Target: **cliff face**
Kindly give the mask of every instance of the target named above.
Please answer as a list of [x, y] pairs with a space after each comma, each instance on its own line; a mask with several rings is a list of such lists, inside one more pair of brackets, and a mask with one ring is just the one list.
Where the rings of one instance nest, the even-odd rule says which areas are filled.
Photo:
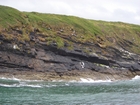
[[[140, 32], [140, 26], [132, 25], [121, 23], [109, 23], [113, 25], [108, 27], [108, 23], [104, 22], [93, 21], [91, 25], [91, 20], [85, 20], [80, 18], [63, 16], [52, 15], [52, 19], [56, 16], [63, 20], [67, 19], [69, 20], [74, 18], [73, 22], [74, 21], [80, 21], [80, 23], [69, 23], [65, 21], [61, 22], [55, 19], [49, 20], [50, 18], [46, 18], [48, 20], [38, 19], [38, 13], [22, 13], [23, 17], [24, 21], [21, 21], [16, 18], [18, 17], [8, 17], [13, 19], [13, 21], [19, 20], [18, 21], [14, 26], [10, 23], [9, 27], [6, 22], [1, 23], [0, 42], [0, 73], [12, 73], [16, 71], [24, 71], [48, 73], [52, 72], [56, 74], [61, 77], [65, 75], [76, 75], [76, 73], [73, 74], [72, 71], [84, 72], [91, 71], [98, 73], [104, 74], [125, 76], [132, 77], [139, 74], [140, 68], [139, 44], [140, 36], [139, 38]], [[10, 7], [1, 7], [1, 11], [6, 9]], [[105, 23], [107, 26], [107, 28], [112, 27], [109, 29], [105, 29]], [[47, 17], [51, 16], [46, 14], [45, 16]], [[41, 13], [42, 17], [45, 15]], [[124, 26], [121, 25], [124, 24]]]
[[52, 45], [46, 45], [46, 43], [39, 41], [36, 44], [33, 40], [30, 42], [17, 42], [6, 40], [1, 36], [0, 39], [1, 44], [0, 47], [0, 72], [3, 73], [11, 73], [17, 71], [31, 71], [42, 72], [46, 73], [47, 72], [54, 72], [60, 76], [60, 77], [64, 75], [73, 75], [68, 72], [71, 71], [77, 70], [80, 72], [85, 72], [89, 70], [96, 72], [103, 73], [103, 74], [120, 75], [130, 76], [138, 75], [140, 70], [140, 66], [139, 59], [140, 59], [139, 55], [123, 50], [125, 49], [113, 48], [109, 48], [103, 49], [98, 46], [94, 45], [89, 47], [93, 47], [100, 50], [105, 50], [108, 54], [105, 56], [98, 55], [97, 53], [86, 53], [82, 51], [82, 47], [88, 45], [83, 44], [83, 45], [75, 43], [75, 47], [73, 50], [69, 50], [65, 47], [61, 48], [58, 49], [55, 44], [55, 43], [50, 44]]

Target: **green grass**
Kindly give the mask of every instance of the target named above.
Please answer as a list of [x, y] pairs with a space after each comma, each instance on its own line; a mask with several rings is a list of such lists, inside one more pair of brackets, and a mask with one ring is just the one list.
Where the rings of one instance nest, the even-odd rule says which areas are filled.
[[16, 26], [18, 26], [22, 24], [26, 24], [26, 21], [24, 16], [25, 16], [23, 13], [17, 10], [10, 7], [2, 6], [0, 6], [0, 27], [2, 28], [6, 28]]
[[[24, 38], [18, 38], [20, 39], [24, 39], [29, 42], [29, 38], [28, 34], [36, 29], [40, 30], [39, 31], [38, 33], [42, 33], [43, 34], [46, 41], [46, 43], [50, 43], [54, 41], [57, 43], [58, 48], [60, 48], [64, 46], [65, 41], [72, 44], [72, 42], [68, 40], [68, 38], [76, 42], [85, 43], [92, 43], [99, 44], [103, 46], [120, 46], [120, 44], [129, 46], [123, 47], [127, 49], [127, 50], [135, 52], [140, 54], [140, 26], [138, 25], [130, 24], [119, 22], [114, 22], [98, 21], [81, 18], [73, 16], [60, 15], [50, 14], [46, 14], [34, 12], [21, 12], [13, 8], [4, 6], [0, 6], [0, 32], [1, 34], [5, 28], [8, 32], [6, 33], [11, 32], [11, 28], [17, 28], [23, 31], [23, 35], [20, 35]], [[134, 43], [133, 44], [132, 46], [129, 42], [130, 42]], [[10, 38], [15, 36], [13, 34]], [[64, 39], [64, 37], [67, 38], [67, 39]]]

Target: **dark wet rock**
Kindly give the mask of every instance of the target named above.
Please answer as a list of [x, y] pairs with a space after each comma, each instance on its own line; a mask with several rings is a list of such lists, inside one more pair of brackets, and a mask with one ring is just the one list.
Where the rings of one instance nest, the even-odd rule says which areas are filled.
[[140, 64], [136, 63], [132, 64], [132, 71], [140, 71]]
[[132, 71], [140, 71], [140, 64], [136, 62], [118, 62], [119, 66], [125, 68], [127, 68]]
[[[79, 47], [78, 43], [75, 43], [75, 48], [72, 50], [68, 50], [67, 45], [62, 48], [58, 49], [55, 43], [48, 45], [44, 42], [37, 40], [37, 34], [34, 33], [36, 32], [32, 32], [31, 34], [30, 32], [30, 42], [20, 42], [8, 41], [5, 39], [0, 35], [0, 72], [11, 72], [12, 70], [23, 71], [27, 71], [48, 72], [56, 72], [60, 77], [67, 73], [69, 71], [75, 71], [73, 70], [84, 71], [91, 70], [97, 72], [103, 73], [118, 74], [122, 74], [127, 72], [125, 71], [130, 71], [134, 72], [136, 71], [140, 71], [140, 66], [139, 59], [140, 59], [139, 55], [133, 54], [127, 51], [121, 49], [115, 48], [109, 48], [103, 49], [98, 46], [95, 45], [83, 44], [81, 42]], [[101, 53], [85, 53], [83, 50], [83, 46], [89, 46], [89, 50], [91, 46], [92, 47], [99, 47], [97, 51]], [[105, 55], [102, 54], [101, 50], [105, 50], [109, 53]], [[90, 52], [92, 52], [91, 49]]]

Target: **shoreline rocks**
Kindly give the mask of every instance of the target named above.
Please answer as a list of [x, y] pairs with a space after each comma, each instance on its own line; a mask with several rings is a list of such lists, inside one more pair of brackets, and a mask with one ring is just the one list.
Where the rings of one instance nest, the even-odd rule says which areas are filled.
[[[58, 77], [57, 79], [61, 79], [63, 77], [69, 78], [72, 77], [72, 78], [76, 75], [77, 77], [81, 75], [86, 76], [91, 78], [95, 78], [99, 77], [95, 74], [105, 75], [100, 77], [103, 78], [111, 75], [113, 76], [111, 77], [116, 76], [117, 79], [126, 78], [132, 78], [136, 75], [140, 74], [139, 72], [140, 70], [140, 64], [139, 62], [140, 56], [129, 52], [124, 50], [125, 49], [113, 48], [109, 47], [103, 49], [98, 46], [94, 45], [89, 46], [99, 50], [103, 50], [107, 52], [107, 54], [105, 55], [101, 53], [100, 54], [96, 53], [90, 54], [93, 52], [87, 53], [82, 50], [85, 44], [82, 44], [75, 43], [74, 45], [74, 49], [69, 50], [67, 47], [59, 48], [52, 43], [53, 44], [47, 45], [46, 43], [39, 41], [37, 43], [32, 40], [29, 42], [16, 42], [13, 40], [7, 40], [0, 36], [0, 42], [2, 42], [0, 45], [0, 75], [2, 75], [5, 73], [9, 74], [17, 73], [17, 76], [20, 75], [22, 76], [22, 72], [27, 72], [23, 75], [29, 74], [27, 73], [29, 72], [37, 74], [44, 73], [44, 74], [49, 73], [55, 73], [55, 75], [52, 75], [53, 78]], [[86, 73], [89, 75], [78, 74], [80, 73]], [[33, 34], [37, 34], [33, 32], [31, 36], [37, 36]], [[73, 72], [76, 70], [74, 74], [69, 72]], [[30, 75], [31, 77], [32, 79], [32, 75]]]
[[76, 70], [68, 72], [64, 74], [62, 75], [64, 76], [59, 76], [57, 73], [53, 72], [42, 72], [26, 71], [15, 71], [11, 73], [7, 72], [8, 73], [0, 73], [0, 78], [14, 78], [22, 80], [41, 80], [50, 82], [53, 81], [62, 81], [66, 82], [75, 81], [80, 81], [81, 79], [82, 78], [87, 79], [91, 79], [95, 81], [102, 80], [116, 81], [123, 80], [130, 80], [135, 77], [134, 74], [133, 74], [130, 72], [126, 74], [112, 74], [102, 73], [91, 71], [89, 70], [85, 72], [86, 71], [82, 72], [84, 71], [81, 72], [80, 70], [80, 72]]

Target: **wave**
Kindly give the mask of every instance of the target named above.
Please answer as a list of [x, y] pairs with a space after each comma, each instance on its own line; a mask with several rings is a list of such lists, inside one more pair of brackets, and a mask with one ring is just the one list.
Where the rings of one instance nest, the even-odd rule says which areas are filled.
[[0, 77], [0, 86], [3, 87], [39, 87], [37, 88], [42, 87], [40, 83], [41, 82], [43, 81], [41, 80], [24, 80], [16, 78], [13, 76], [12, 78]]
[[5, 80], [10, 80], [19, 81], [21, 80], [14, 77], [12, 78], [0, 77], [0, 79]]
[[80, 78], [80, 81], [78, 82], [85, 83], [94, 83], [107, 82], [112, 82], [110, 79], [106, 80], [94, 80], [90, 78], [85, 78], [87, 79], [83, 78]]
[[38, 88], [41, 87], [39, 88], [43, 87], [39, 85], [35, 85], [23, 84], [0, 84], [1, 87], [34, 87], [35, 88], [36, 87]]
[[134, 78], [131, 79], [134, 80], [139, 80], [140, 78], [139, 74], [138, 76], [137, 74]]
[[41, 84], [43, 83], [37, 84], [33, 84], [23, 83], [9, 84], [4, 83], [0, 83], [0, 87], [25, 87], [38, 88], [47, 88], [56, 87], [65, 86], [69, 86], [70, 84], [69, 83], [59, 84], [50, 84], [52, 83], [48, 84]]
[[109, 79], [105, 80], [94, 80], [90, 78], [80, 78], [80, 81], [73, 80], [69, 81], [65, 82], [67, 81], [61, 80], [55, 80], [51, 82], [49, 82], [41, 80], [22, 80], [14, 77], [10, 78], [1, 77], [0, 80], [0, 86], [3, 87], [24, 87], [39, 88], [49, 88], [54, 87], [65, 86], [69, 86], [74, 83], [74, 84], [77, 83], [96, 83], [109, 82], [113, 82]]
[[58, 81], [60, 82], [55, 81], [51, 82], [36, 80], [22, 80], [15, 78], [9, 78], [1, 77], [0, 80], [0, 87], [24, 87], [39, 88], [48, 88], [52, 87], [65, 86], [69, 86], [69, 84], [61, 81], [62, 82]]
[[34, 82], [40, 82], [44, 80], [32, 80], [20, 79], [16, 78], [13, 76], [12, 78], [0, 77], [0, 79], [4, 80], [8, 80], [21, 81]]

